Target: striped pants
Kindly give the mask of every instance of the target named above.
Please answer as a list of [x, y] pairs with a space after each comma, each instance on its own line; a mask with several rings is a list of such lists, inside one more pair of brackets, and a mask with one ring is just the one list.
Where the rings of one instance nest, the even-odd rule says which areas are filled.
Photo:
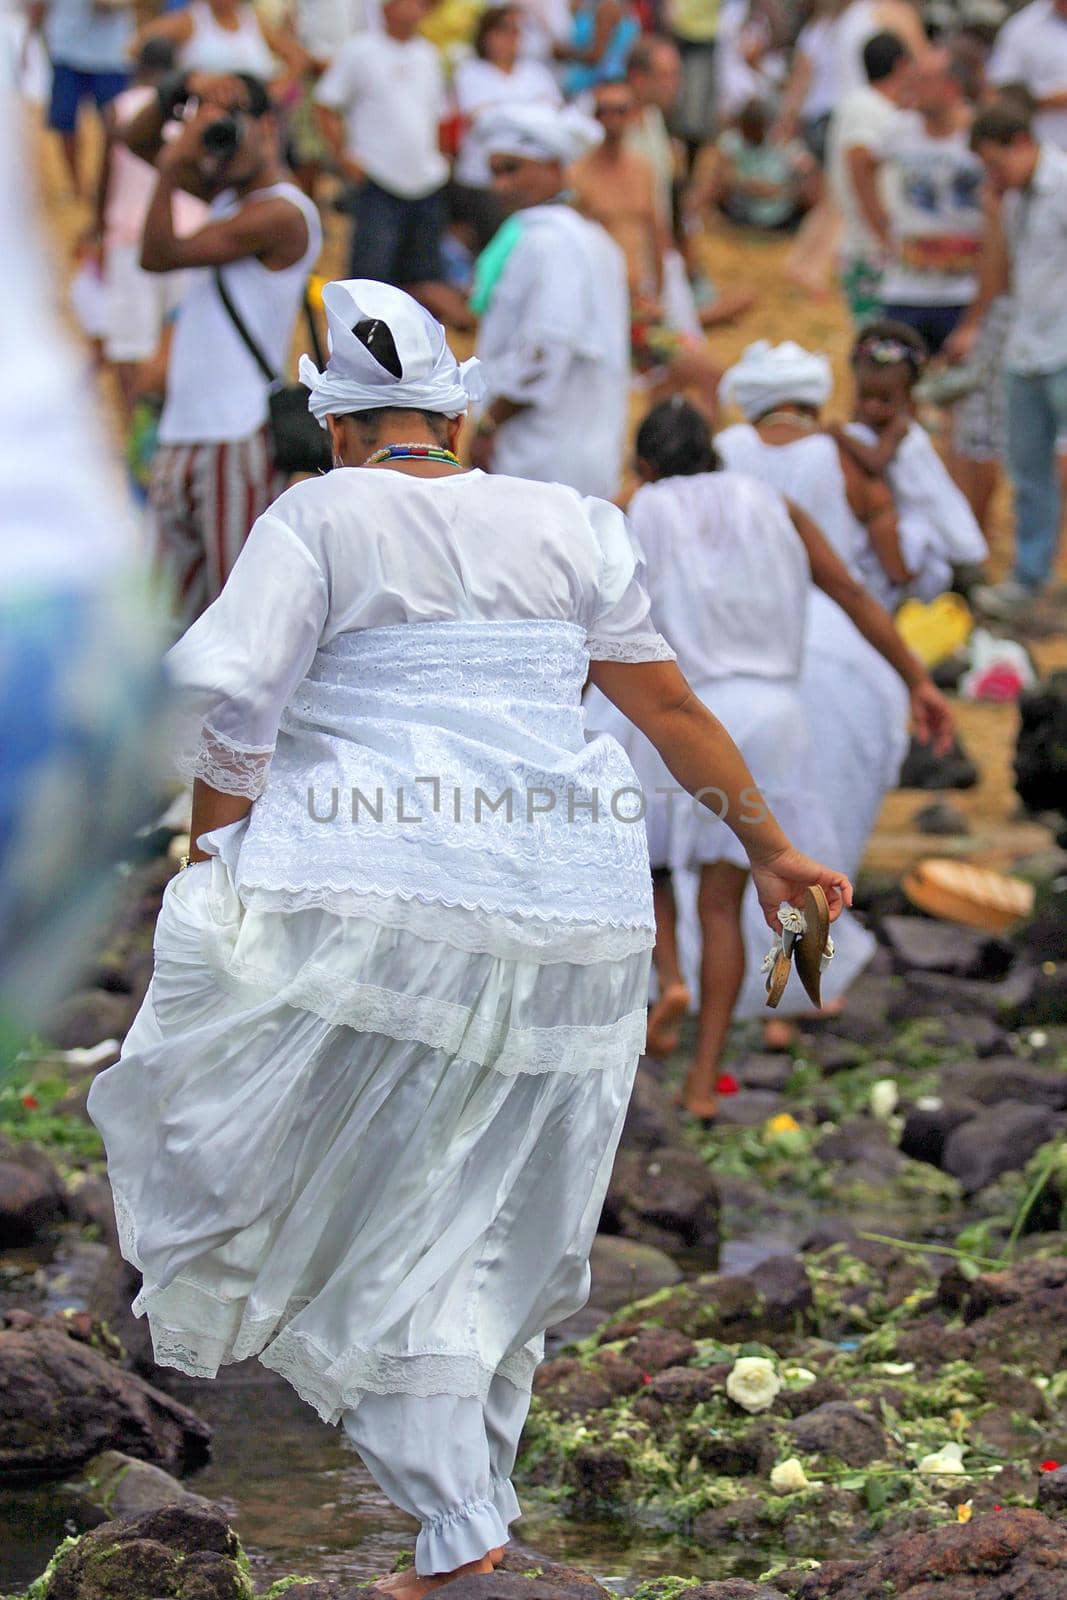
[[265, 426], [249, 437], [231, 441], [161, 445], [153, 460], [150, 498], [155, 558], [170, 589], [177, 622], [183, 631], [217, 598], [256, 519], [286, 487], [287, 478], [275, 471], [269, 429]]

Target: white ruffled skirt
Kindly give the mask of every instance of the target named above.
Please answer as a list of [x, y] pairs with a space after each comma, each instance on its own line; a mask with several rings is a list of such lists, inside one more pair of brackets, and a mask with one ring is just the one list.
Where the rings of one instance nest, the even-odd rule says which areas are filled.
[[499, 1378], [528, 1393], [546, 1327], [577, 1310], [589, 1294], [588, 1260], [644, 1036], [650, 940], [628, 954], [598, 960], [595, 928], [579, 961], [505, 957], [461, 948], [408, 929], [322, 909], [281, 913], [244, 908], [227, 862], [217, 857], [183, 871], [168, 885], [156, 930], [154, 979], [118, 1062], [95, 1081], [88, 1106], [105, 1142], [123, 1252], [145, 1278], [134, 1309], [149, 1319], [158, 1361], [195, 1375], [213, 1376], [221, 1364], [253, 1356], [283, 1374], [326, 1421], [336, 1422], [369, 1394], [486, 1398]]

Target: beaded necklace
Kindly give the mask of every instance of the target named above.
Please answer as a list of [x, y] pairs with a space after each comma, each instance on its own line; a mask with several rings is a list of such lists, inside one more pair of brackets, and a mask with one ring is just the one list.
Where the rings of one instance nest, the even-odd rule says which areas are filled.
[[443, 447], [414, 443], [406, 444], [391, 444], [376, 451], [362, 464], [367, 467], [391, 460], [416, 459], [433, 461], [460, 467], [461, 463], [453, 452]]

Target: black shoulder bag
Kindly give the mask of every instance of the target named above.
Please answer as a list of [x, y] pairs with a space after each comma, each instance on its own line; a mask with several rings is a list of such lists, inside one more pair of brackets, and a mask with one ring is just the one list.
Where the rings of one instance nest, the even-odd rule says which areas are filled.
[[[224, 308], [236, 331], [270, 386], [268, 404], [275, 466], [282, 473], [308, 473], [328, 471], [333, 464], [328, 434], [308, 410], [309, 389], [301, 382], [287, 383], [273, 371], [247, 327], [228, 292], [220, 268], [214, 269], [214, 281]], [[304, 307], [314, 358], [320, 369], [324, 366], [324, 359], [308, 296], [305, 290]]]

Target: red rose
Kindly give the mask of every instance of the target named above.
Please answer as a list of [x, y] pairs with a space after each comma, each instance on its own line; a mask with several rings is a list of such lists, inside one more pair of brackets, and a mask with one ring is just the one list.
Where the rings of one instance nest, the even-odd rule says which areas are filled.
[[1061, 1464], [1054, 1460], [1050, 1459], [1041, 1463], [1039, 1470], [1043, 1473], [1055, 1471]]
[[731, 1095], [739, 1092], [740, 1085], [737, 1079], [729, 1072], [720, 1074], [717, 1080], [716, 1087], [717, 1092], [722, 1095]]
[[40, 1104], [37, 1098], [31, 1094], [26, 1094], [21, 1097], [21, 1104], [28, 1109], [38, 1109]]

